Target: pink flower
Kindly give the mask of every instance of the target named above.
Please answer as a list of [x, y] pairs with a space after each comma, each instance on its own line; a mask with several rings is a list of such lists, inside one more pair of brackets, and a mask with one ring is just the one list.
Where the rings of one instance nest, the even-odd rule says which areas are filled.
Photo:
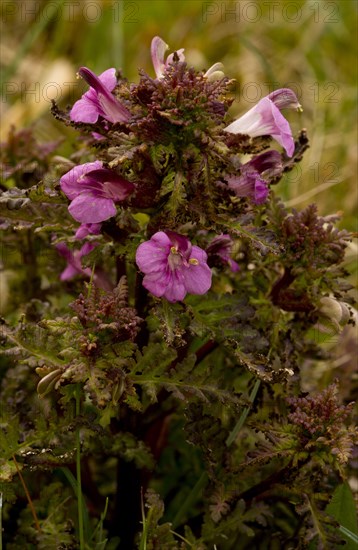
[[143, 286], [156, 297], [164, 297], [171, 302], [183, 300], [187, 293], [203, 295], [211, 288], [211, 271], [207, 264], [207, 255], [204, 250], [194, 245], [185, 237], [171, 231], [161, 232], [154, 233], [150, 240], [139, 245], [136, 254], [136, 262], [140, 270], [144, 273]]
[[88, 235], [93, 235], [91, 234], [98, 235], [100, 232], [102, 223], [90, 223], [88, 224], [81, 224], [79, 228], [77, 230], [75, 234], [75, 238], [78, 239], [82, 239], [86, 237]]
[[263, 98], [251, 109], [224, 129], [227, 132], [235, 134], [245, 134], [254, 137], [266, 135], [271, 135], [286, 151], [288, 156], [292, 156], [294, 151], [294, 142], [289, 124], [279, 110], [283, 108], [295, 108], [301, 111], [301, 107], [293, 91], [284, 88], [275, 91]]
[[174, 53], [169, 55], [165, 62], [165, 53], [170, 47], [159, 37], [157, 36], [153, 38], [151, 45], [151, 54], [153, 66], [157, 77], [159, 79], [163, 77], [166, 69], [174, 60], [175, 53], [181, 62], [186, 61], [183, 53], [185, 49], [181, 49]]
[[116, 72], [114, 68], [104, 71], [98, 78], [92, 71], [85, 67], [79, 69], [79, 75], [89, 84], [90, 90], [83, 94], [82, 98], [75, 103], [70, 112], [70, 119], [76, 122], [95, 123], [100, 116], [111, 123], [122, 122], [127, 122], [130, 117], [130, 113], [127, 108], [118, 101], [112, 93], [117, 83]]
[[95, 272], [93, 273], [91, 268], [82, 268], [81, 258], [87, 255], [99, 244], [86, 242], [81, 248], [73, 251], [69, 249], [65, 243], [60, 243], [55, 246], [57, 250], [67, 261], [67, 266], [60, 276], [60, 280], [64, 281], [69, 280], [79, 275], [91, 278], [95, 286], [108, 291], [113, 289], [113, 286], [106, 273], [101, 270], [96, 268]]
[[236, 272], [240, 270], [240, 266], [231, 258], [231, 254], [233, 242], [232, 238], [227, 234], [222, 234], [213, 238], [209, 244], [207, 250], [208, 256], [215, 256], [219, 257], [222, 262], [229, 264], [231, 271]]
[[69, 211], [73, 217], [75, 219], [83, 224], [90, 224], [88, 233], [98, 233], [98, 228], [92, 224], [97, 224], [108, 219], [116, 214], [116, 210], [115, 203], [124, 200], [128, 195], [134, 191], [134, 185], [121, 177], [116, 172], [102, 167], [103, 165], [101, 160], [76, 166], [63, 176], [61, 177], [60, 182], [62, 190], [72, 202], [69, 207]]
[[282, 170], [282, 163], [281, 156], [277, 151], [271, 150], [258, 155], [245, 164], [240, 167], [240, 176], [230, 176], [225, 178], [228, 183], [228, 187], [233, 190], [238, 197], [248, 197], [252, 199], [255, 204], [261, 204], [266, 200], [269, 192], [269, 188], [267, 182], [262, 175], [267, 176], [272, 173], [279, 172]]
[[67, 280], [71, 279], [77, 275], [83, 275], [91, 277], [92, 270], [89, 268], [82, 268], [81, 258], [89, 253], [98, 245], [88, 242], [83, 245], [81, 249], [73, 251], [70, 250], [65, 243], [60, 243], [56, 245], [57, 251], [67, 260], [68, 264], [67, 266], [60, 276], [60, 280]]

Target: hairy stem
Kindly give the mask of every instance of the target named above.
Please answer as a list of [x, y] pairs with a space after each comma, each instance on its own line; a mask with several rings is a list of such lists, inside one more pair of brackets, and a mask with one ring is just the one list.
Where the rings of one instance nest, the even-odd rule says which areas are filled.
[[[81, 461], [80, 438], [80, 429], [81, 428], [77, 427], [76, 432], [76, 467], [77, 489], [78, 516], [79, 532], [80, 550], [84, 550], [85, 546], [84, 538], [83, 515], [83, 500], [81, 482]], [[80, 413], [80, 387], [81, 386], [77, 385], [76, 392], [76, 408], [75, 412], [77, 418]]]

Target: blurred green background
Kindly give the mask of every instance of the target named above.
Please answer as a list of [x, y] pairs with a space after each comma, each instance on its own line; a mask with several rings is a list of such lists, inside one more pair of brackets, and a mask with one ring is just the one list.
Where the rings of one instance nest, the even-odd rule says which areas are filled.
[[[62, 127], [49, 113], [51, 97], [56, 99], [62, 107], [73, 103], [87, 87], [75, 77], [77, 69], [84, 64], [98, 73], [112, 66], [120, 68], [129, 80], [137, 80], [139, 66], [154, 76], [150, 55], [151, 38], [158, 34], [169, 44], [172, 51], [183, 47], [188, 62], [198, 68], [207, 68], [219, 60], [224, 64], [226, 75], [235, 79], [233, 115], [241, 114], [274, 89], [287, 86], [296, 92], [304, 109], [303, 114], [285, 113], [295, 134], [302, 127], [307, 129], [311, 147], [306, 153], [303, 162], [279, 184], [279, 191], [288, 204], [300, 208], [312, 201], [318, 202], [321, 214], [344, 213], [341, 225], [357, 231], [357, 146], [356, 108], [357, 74], [356, 52], [357, 40], [357, 2], [348, 0], [338, 1], [227, 1], [103, 0], [11, 1], [3, 0], [1, 4], [2, 47], [1, 52], [2, 87], [1, 118], [1, 140], [5, 139], [11, 123], [21, 127], [34, 123], [39, 140], [48, 141], [62, 135], [68, 138], [61, 148], [62, 154], [69, 154], [78, 136], [72, 129]], [[349, 253], [355, 256], [357, 247], [353, 244]]]

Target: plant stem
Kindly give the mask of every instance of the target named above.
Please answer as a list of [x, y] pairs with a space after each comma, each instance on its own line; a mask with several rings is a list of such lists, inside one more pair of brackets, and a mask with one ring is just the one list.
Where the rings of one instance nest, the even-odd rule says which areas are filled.
[[204, 360], [207, 355], [209, 355], [212, 351], [218, 347], [218, 343], [212, 340], [210, 340], [206, 342], [196, 351], [196, 357], [197, 357], [195, 365], [196, 364], [197, 365], [203, 360]]
[[15, 455], [12, 455], [13, 460], [18, 474], [25, 492], [29, 505], [31, 512], [33, 516], [36, 528], [39, 532], [41, 532], [41, 528], [38, 519], [37, 515], [28, 490], [26, 484], [22, 475], [15, 457]]
[[3, 547], [2, 542], [2, 506], [3, 496], [1, 492], [0, 494], [0, 550], [2, 550]]
[[143, 488], [141, 488], [141, 505], [142, 525], [143, 526], [142, 533], [142, 537], [141, 535], [139, 550], [147, 550], [147, 530], [148, 530], [145, 512], [144, 502], [143, 493]]
[[[80, 438], [80, 430], [77, 426], [76, 433], [76, 467], [77, 489], [78, 514], [79, 532], [80, 550], [85, 550], [84, 538], [83, 515], [83, 503], [81, 483], [81, 461]], [[76, 408], [75, 412], [77, 418], [80, 413], [80, 387], [78, 383], [76, 390]]]
[[[238, 434], [245, 422], [251, 407], [246, 407], [242, 412], [238, 421], [234, 428], [229, 435], [226, 441], [227, 448], [235, 441]], [[254, 387], [250, 395], [249, 400], [252, 404], [253, 403], [257, 394], [258, 390], [260, 386], [260, 380], [256, 380]]]

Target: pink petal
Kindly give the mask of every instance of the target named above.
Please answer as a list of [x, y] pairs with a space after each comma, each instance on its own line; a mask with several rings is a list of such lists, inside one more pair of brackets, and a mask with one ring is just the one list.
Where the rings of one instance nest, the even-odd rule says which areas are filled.
[[74, 199], [78, 194], [84, 190], [83, 185], [78, 181], [81, 176], [85, 175], [89, 171], [97, 169], [102, 168], [103, 164], [101, 161], [96, 161], [76, 166], [69, 171], [61, 177], [60, 182], [61, 188], [62, 190], [70, 200]]
[[91, 234], [95, 234], [95, 235], [99, 234], [101, 229], [101, 224], [99, 223], [95, 223], [97, 224], [82, 224], [77, 230], [75, 234], [75, 238], [78, 239], [82, 239], [86, 237], [87, 235]]
[[79, 258], [80, 258], [89, 254], [97, 245], [96, 243], [86, 242], [81, 248], [79, 251]]
[[250, 161], [242, 166], [251, 166], [260, 173], [266, 172], [268, 170], [273, 171], [281, 171], [283, 167], [282, 164], [282, 160], [281, 156], [279, 152], [275, 150], [269, 150], [252, 158]]
[[186, 257], [190, 256], [190, 252], [192, 248], [192, 246], [189, 240], [185, 237], [175, 232], [168, 230], [164, 231], [169, 238], [172, 246], [176, 247], [183, 256]]
[[96, 106], [95, 102], [92, 101], [84, 96], [80, 100], [76, 101], [72, 108], [70, 112], [70, 117], [72, 121], [76, 122], [93, 123], [97, 122], [100, 113], [99, 110], [99, 106]]
[[292, 156], [294, 149], [294, 142], [289, 124], [275, 105], [268, 97], [264, 97], [251, 109], [241, 117], [229, 125], [223, 130], [231, 133], [238, 134], [236, 133], [246, 134], [252, 137], [256, 137], [266, 135], [270, 135], [280, 143], [285, 149], [288, 155]]
[[169, 279], [165, 272], [161, 272], [156, 274], [155, 273], [156, 277], [152, 276], [155, 274], [150, 274], [144, 276], [143, 282], [143, 286], [150, 292], [155, 296], [162, 297], [165, 293], [168, 285]]
[[71, 250], [69, 249], [65, 243], [61, 242], [61, 243], [56, 244], [55, 248], [59, 253], [62, 256], [69, 262], [69, 261], [73, 261], [73, 254]]
[[[104, 82], [94, 74], [91, 70], [86, 67], [81, 67], [79, 70], [79, 75], [85, 80], [93, 90], [89, 92], [96, 91], [98, 102], [102, 111], [100, 114], [109, 121], [114, 123], [119, 122], [127, 122], [130, 117], [130, 113], [126, 107], [119, 102], [106, 86]], [[104, 80], [111, 80], [109, 75], [105, 75]]]
[[167, 235], [163, 232], [158, 232], [152, 236], [151, 240], [143, 243], [138, 247], [136, 254], [136, 262], [140, 270], [144, 273], [150, 273], [154, 271], [159, 271], [166, 268], [168, 261], [168, 255], [170, 252], [171, 243]]
[[89, 193], [84, 192], [79, 195], [73, 200], [68, 209], [74, 219], [82, 223], [98, 223], [108, 219], [116, 214], [116, 209], [113, 200], [104, 198], [98, 198]]
[[60, 276], [60, 280], [68, 280], [79, 274], [80, 273], [82, 273], [72, 265], [68, 265], [65, 269], [61, 274]]
[[167, 285], [166, 290], [163, 296], [169, 301], [172, 302], [180, 301], [184, 299], [187, 293], [187, 287], [186, 289], [185, 279], [181, 270], [177, 270], [172, 272]]
[[260, 135], [264, 135], [260, 133], [262, 125], [262, 120], [260, 112], [258, 108], [259, 103], [252, 108], [243, 115], [223, 129], [224, 131], [235, 134], [245, 134], [254, 137]]
[[205, 263], [207, 260], [207, 253], [202, 249], [201, 248], [194, 245], [193, 244], [191, 251], [190, 258], [194, 258], [198, 260], [200, 264], [201, 263]]
[[254, 189], [252, 195], [255, 204], [261, 204], [266, 201], [267, 198], [269, 193], [269, 188], [267, 183], [264, 179], [260, 177], [258, 173], [255, 179]]
[[88, 172], [81, 180], [84, 189], [106, 197], [116, 201], [124, 200], [127, 196], [133, 192], [135, 188], [134, 184], [126, 180], [113, 171], [105, 168], [102, 168]]
[[188, 293], [196, 294], [201, 295], [206, 293], [210, 289], [212, 280], [212, 276], [211, 269], [205, 264], [200, 264], [198, 265], [190, 265], [190, 267], [182, 271], [185, 283], [185, 286]]
[[272, 137], [285, 149], [288, 156], [292, 157], [295, 147], [289, 123], [276, 107], [272, 109], [276, 127], [276, 131], [271, 133]]
[[229, 257], [228, 261], [230, 268], [232, 272], [236, 272], [240, 270], [240, 267], [238, 263], [230, 258]]
[[283, 88], [274, 91], [267, 96], [275, 105], [279, 109], [288, 108], [292, 108], [300, 111], [302, 108], [295, 94], [291, 89], [287, 88]]
[[106, 88], [107, 88], [109, 92], [112, 92], [116, 86], [117, 85], [116, 70], [115, 68], [110, 68], [105, 71], [98, 76], [99, 79]]
[[153, 65], [156, 75], [158, 79], [162, 77], [165, 69], [164, 56], [166, 51], [169, 47], [160, 37], [157, 36], [153, 38], [151, 45], [151, 56]]

